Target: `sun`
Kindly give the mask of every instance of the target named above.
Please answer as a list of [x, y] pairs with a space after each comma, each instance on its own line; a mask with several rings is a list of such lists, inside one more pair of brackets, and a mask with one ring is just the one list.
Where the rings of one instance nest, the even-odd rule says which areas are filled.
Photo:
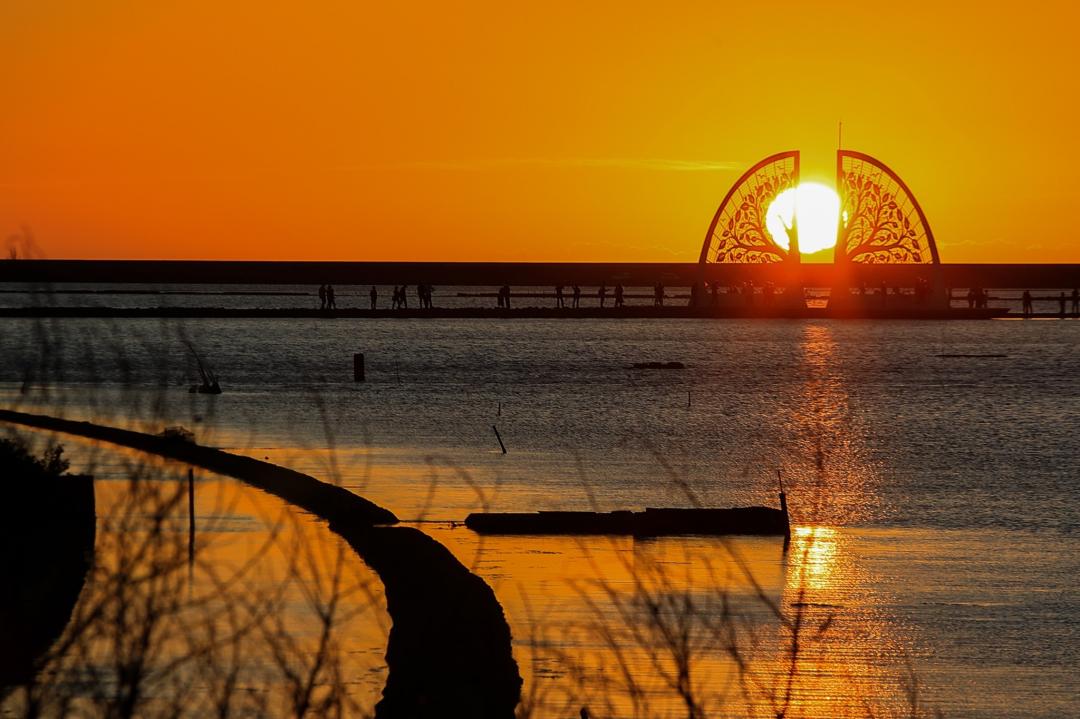
[[833, 189], [820, 183], [808, 182], [783, 191], [772, 201], [766, 212], [766, 227], [775, 243], [785, 250], [789, 249], [789, 239], [786, 228], [791, 227], [793, 219], [797, 212], [799, 246], [801, 254], [812, 254], [835, 246], [840, 205], [839, 197]]

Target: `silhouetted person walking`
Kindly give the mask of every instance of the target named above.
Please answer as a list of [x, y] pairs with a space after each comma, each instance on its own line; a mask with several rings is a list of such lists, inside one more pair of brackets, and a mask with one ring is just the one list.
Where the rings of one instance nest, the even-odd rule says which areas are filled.
[[325, 285], [320, 285], [318, 292], [318, 295], [320, 303], [320, 311], [326, 310], [327, 298], [327, 293]]
[[572, 308], [576, 309], [579, 308], [580, 299], [581, 291], [580, 286], [575, 284], [573, 287], [572, 304]]
[[614, 304], [616, 308], [620, 308], [624, 306], [624, 289], [620, 282], [615, 286], [614, 293]]
[[375, 310], [377, 307], [377, 303], [378, 295], [376, 287], [373, 285], [370, 290], [370, 306], [371, 310]]
[[336, 309], [335, 292], [333, 286], [328, 284], [326, 287], [326, 306], [327, 310]]
[[602, 283], [598, 291], [599, 303], [600, 308], [604, 308], [607, 292], [606, 284]]
[[1071, 313], [1075, 316], [1080, 315], [1080, 289], [1074, 288], [1071, 294]]
[[1066, 314], [1066, 294], [1062, 291], [1059, 296], [1059, 311], [1060, 317], [1064, 318]]
[[558, 285], [555, 287], [556, 299], [556, 308], [563, 308], [565, 307], [563, 294], [564, 286], [562, 285]]
[[1033, 313], [1033, 307], [1032, 296], [1029, 290], [1024, 290], [1022, 296], [1022, 312], [1024, 316], [1031, 316]]
[[403, 309], [408, 309], [407, 298], [407, 285], [402, 285], [400, 289], [399, 298], [399, 306]]

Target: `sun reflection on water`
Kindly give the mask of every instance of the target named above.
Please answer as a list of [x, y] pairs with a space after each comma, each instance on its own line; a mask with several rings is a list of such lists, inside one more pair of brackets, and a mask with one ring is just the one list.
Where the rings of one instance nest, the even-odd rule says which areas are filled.
[[789, 573], [787, 577], [787, 587], [791, 589], [801, 586], [808, 590], [825, 591], [833, 585], [833, 574], [836, 568], [838, 545], [837, 533], [834, 528], [821, 526], [800, 526], [793, 529], [789, 552], [798, 566], [798, 571]]

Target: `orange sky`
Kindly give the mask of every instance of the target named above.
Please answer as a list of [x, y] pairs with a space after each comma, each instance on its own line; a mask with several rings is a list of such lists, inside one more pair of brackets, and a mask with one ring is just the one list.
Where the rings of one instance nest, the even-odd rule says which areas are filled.
[[0, 11], [0, 238], [30, 227], [46, 257], [382, 260], [694, 261], [717, 202], [742, 170], [768, 153], [802, 149], [804, 176], [833, 180], [837, 120], [844, 120], [845, 146], [875, 155], [899, 171], [925, 208], [946, 262], [1079, 262], [1073, 221], [1064, 216], [1077, 205], [1080, 9], [1070, 2], [1030, 3], [1007, 10], [992, 3], [749, 2], [657, 3], [299, 3], [108, 0], [3, 0]]

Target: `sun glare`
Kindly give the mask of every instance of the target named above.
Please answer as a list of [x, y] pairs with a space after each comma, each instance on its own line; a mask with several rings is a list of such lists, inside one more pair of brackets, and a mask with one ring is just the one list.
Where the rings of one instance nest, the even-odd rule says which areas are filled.
[[797, 188], [788, 189], [778, 195], [769, 206], [766, 212], [766, 227], [775, 242], [784, 249], [789, 249], [789, 239], [786, 228], [791, 226], [797, 212], [799, 246], [802, 254], [809, 254], [833, 247], [836, 241], [838, 219], [840, 204], [838, 196], [832, 188], [819, 183], [800, 183]]

